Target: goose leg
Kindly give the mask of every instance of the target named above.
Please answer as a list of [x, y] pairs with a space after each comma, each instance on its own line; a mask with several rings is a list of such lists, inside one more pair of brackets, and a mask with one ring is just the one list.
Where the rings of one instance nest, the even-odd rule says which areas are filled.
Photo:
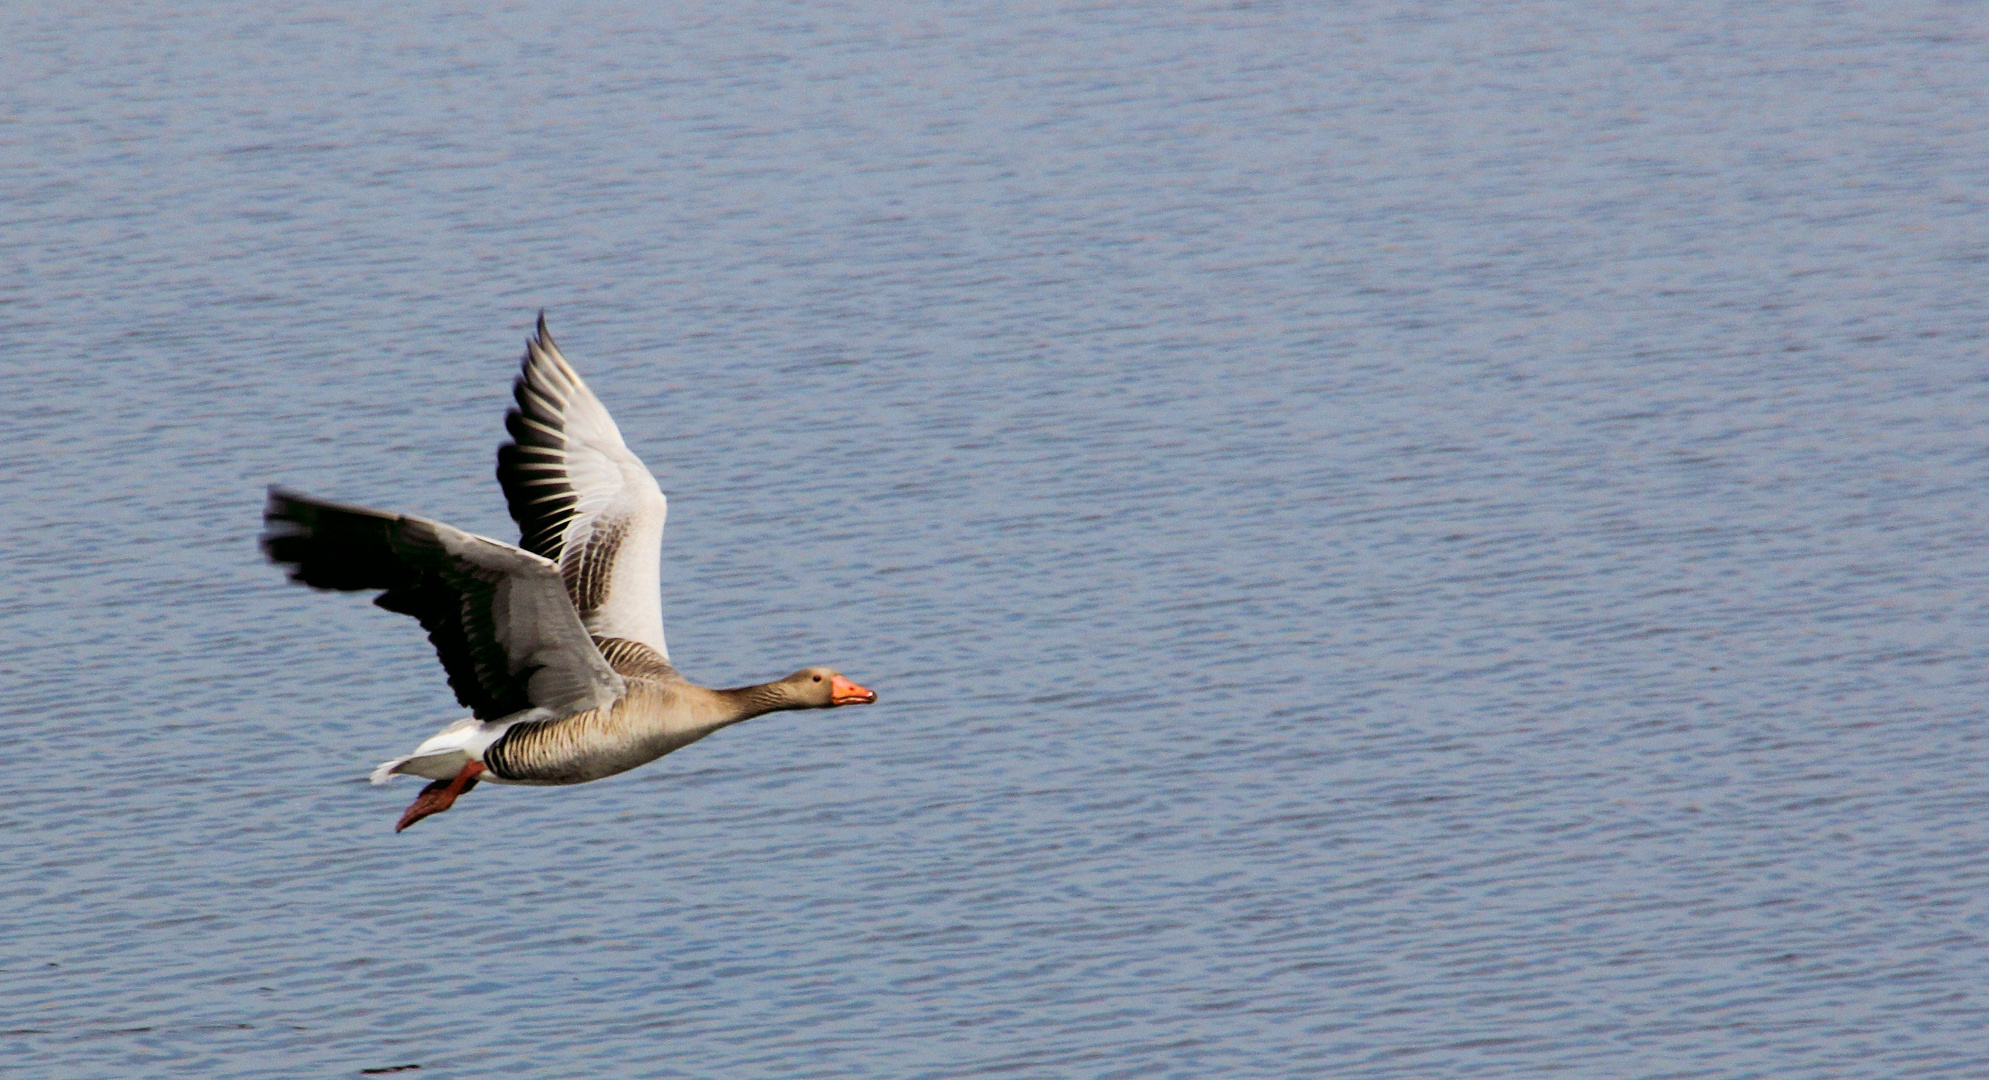
[[482, 762], [471, 760], [466, 763], [456, 777], [447, 781], [437, 780], [427, 785], [403, 815], [396, 827], [397, 833], [425, 817], [450, 809], [457, 797], [475, 787], [478, 775], [486, 770]]

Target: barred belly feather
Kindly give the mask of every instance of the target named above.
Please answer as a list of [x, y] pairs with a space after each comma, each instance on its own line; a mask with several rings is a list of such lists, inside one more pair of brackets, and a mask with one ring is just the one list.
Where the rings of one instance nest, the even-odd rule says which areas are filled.
[[555, 720], [517, 723], [484, 753], [484, 762], [497, 780], [518, 784], [555, 785], [584, 783], [636, 768], [697, 740], [728, 723], [729, 717], [705, 705], [698, 688], [687, 682], [656, 652], [639, 642], [597, 638], [597, 645], [628, 687], [625, 696], [609, 707]]

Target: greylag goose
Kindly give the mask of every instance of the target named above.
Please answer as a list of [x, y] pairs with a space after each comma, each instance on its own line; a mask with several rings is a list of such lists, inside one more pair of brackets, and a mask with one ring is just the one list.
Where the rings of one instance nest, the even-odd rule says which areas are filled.
[[456, 698], [473, 713], [372, 772], [376, 785], [403, 773], [431, 780], [396, 825], [396, 832], [445, 809], [480, 781], [558, 786], [597, 780], [645, 764], [729, 725], [773, 711], [872, 703], [877, 696], [829, 667], [809, 667], [771, 683], [716, 690], [689, 682], [672, 667], [662, 631], [659, 565], [667, 502], [652, 474], [626, 446], [613, 419], [554, 345], [542, 315], [529, 342], [506, 421], [512, 440], [499, 449], [497, 475], [523, 537], [518, 547], [426, 519], [329, 502], [271, 487], [262, 550], [296, 582], [327, 590], [378, 591], [377, 606], [418, 618], [438, 654]]

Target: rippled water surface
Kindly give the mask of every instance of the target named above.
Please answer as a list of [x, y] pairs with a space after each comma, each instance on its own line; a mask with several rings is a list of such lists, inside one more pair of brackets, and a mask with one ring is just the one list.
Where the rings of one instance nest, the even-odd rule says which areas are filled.
[[[0, 210], [6, 795], [0, 802], [0, 1071], [57, 1078], [339, 1076], [419, 1064], [421, 1077], [1956, 1077], [1989, 1075], [1989, 740], [1984, 740], [1989, 462], [1989, 17], [1975, 4], [804, 4], [302, 8], [280, 16], [179, 4], [0, 8]], [[413, 621], [289, 585], [254, 550], [269, 481], [515, 537], [491, 472], [516, 356], [538, 308], [673, 496], [663, 573], [672, 651], [693, 678], [728, 685], [829, 662], [882, 693], [875, 708], [766, 717], [614, 780], [570, 789], [478, 789], [452, 812], [395, 836], [412, 784], [368, 788], [363, 773], [460, 713]]]

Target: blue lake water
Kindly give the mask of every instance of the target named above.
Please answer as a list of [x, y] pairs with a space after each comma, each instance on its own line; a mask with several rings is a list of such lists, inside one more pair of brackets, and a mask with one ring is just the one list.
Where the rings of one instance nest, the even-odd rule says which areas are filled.
[[[0, 419], [0, 662], [10, 713], [0, 825], [0, 1073], [64, 1078], [338, 1076], [414, 1064], [420, 1077], [1956, 1077], [1989, 1075], [1989, 586], [1989, 66], [1989, 12], [1975, 4], [841, 4], [812, 1], [615, 8], [312, 6], [275, 14], [187, 4], [0, 8], [0, 338], [9, 371]], [[394, 835], [413, 784], [368, 788], [363, 774], [461, 713], [413, 621], [287, 584], [254, 547], [267, 482], [515, 537], [491, 473], [514, 364], [538, 308], [672, 497], [663, 586], [673, 656], [697, 680], [731, 685], [831, 663], [882, 694], [877, 707], [762, 718], [617, 779], [570, 789], [479, 788], [450, 813]]]

